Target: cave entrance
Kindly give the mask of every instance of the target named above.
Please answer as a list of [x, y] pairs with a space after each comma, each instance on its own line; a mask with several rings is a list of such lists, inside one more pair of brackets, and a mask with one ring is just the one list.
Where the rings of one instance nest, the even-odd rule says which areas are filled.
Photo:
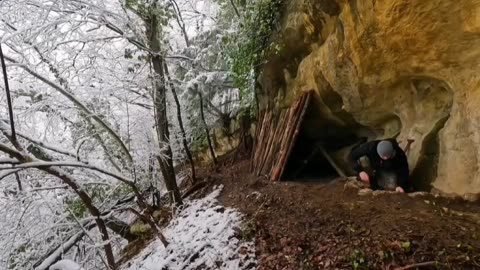
[[338, 118], [326, 117], [324, 113], [319, 110], [321, 107], [318, 100], [314, 99], [308, 103], [304, 116], [300, 121], [297, 137], [293, 141], [292, 149], [288, 157], [282, 174], [280, 180], [283, 181], [296, 181], [326, 183], [349, 174], [348, 165], [346, 159], [346, 155], [353, 146], [365, 141], [367, 138], [361, 138], [356, 134], [361, 127], [353, 121], [348, 124]]
[[317, 141], [310, 139], [304, 134], [300, 133], [296, 144], [295, 144], [291, 154], [285, 166], [284, 172], [281, 178], [282, 181], [292, 181], [315, 182], [328, 182], [340, 176], [340, 174], [325, 154], [325, 148], [322, 142]]
[[[341, 96], [335, 95], [324, 103], [325, 98], [316, 96], [312, 90], [303, 94], [288, 107], [275, 110], [265, 110], [261, 112], [256, 132], [256, 138], [251, 167], [253, 172], [258, 176], [262, 175], [273, 181], [301, 181], [328, 182], [340, 176], [352, 174], [349, 164], [346, 162], [348, 153], [351, 148], [366, 140], [371, 130], [358, 124], [349, 113], [343, 110]], [[324, 104], [330, 104], [327, 111]]]

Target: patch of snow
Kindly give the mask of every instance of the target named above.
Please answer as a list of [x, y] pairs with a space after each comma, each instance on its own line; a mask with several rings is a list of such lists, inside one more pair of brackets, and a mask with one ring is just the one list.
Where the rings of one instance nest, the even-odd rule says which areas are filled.
[[49, 270], [84, 270], [78, 264], [70, 260], [66, 259], [65, 260], [61, 260], [51, 266], [50, 266]]
[[257, 263], [255, 256], [255, 249], [254, 240], [250, 241], [242, 240], [238, 232], [242, 222], [242, 216], [237, 210], [221, 206], [216, 199], [224, 186], [220, 186], [203, 199], [187, 202], [184, 208], [163, 232], [170, 243], [165, 249], [159, 240], [154, 241], [132, 260], [124, 265], [121, 269], [126, 270], [155, 270], [172, 269], [193, 270], [198, 268], [205, 269], [256, 269]]

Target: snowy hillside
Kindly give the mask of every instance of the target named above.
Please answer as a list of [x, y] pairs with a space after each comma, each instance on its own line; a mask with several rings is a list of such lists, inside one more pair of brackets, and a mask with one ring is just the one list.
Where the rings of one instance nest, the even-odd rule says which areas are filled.
[[222, 207], [216, 199], [221, 190], [221, 186], [204, 198], [186, 203], [185, 208], [171, 222], [165, 230], [165, 234], [171, 244], [165, 249], [159, 240], [154, 241], [138, 255], [120, 269], [127, 270], [198, 269], [255, 269], [256, 265], [254, 240], [248, 241], [241, 240], [238, 234], [242, 219], [242, 215], [234, 209]]

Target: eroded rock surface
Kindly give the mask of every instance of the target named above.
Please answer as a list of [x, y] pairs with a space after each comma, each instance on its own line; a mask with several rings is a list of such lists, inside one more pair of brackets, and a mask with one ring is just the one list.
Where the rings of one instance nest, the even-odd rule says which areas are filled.
[[370, 139], [394, 136], [399, 133], [398, 140], [405, 144], [408, 139], [414, 139], [409, 158], [412, 176], [419, 188], [426, 188], [430, 185], [445, 192], [461, 194], [480, 192], [479, 158], [480, 154], [480, 75], [480, 0], [451, 1], [447, 0], [320, 0], [287, 1], [279, 32], [276, 37], [283, 49], [278, 56], [273, 57], [265, 67], [261, 79], [264, 93], [275, 96], [279, 93], [287, 101], [305, 91], [314, 90], [317, 94], [315, 102], [317, 117], [306, 119], [309, 136], [319, 139], [344, 132], [354, 132], [357, 137], [365, 136]]

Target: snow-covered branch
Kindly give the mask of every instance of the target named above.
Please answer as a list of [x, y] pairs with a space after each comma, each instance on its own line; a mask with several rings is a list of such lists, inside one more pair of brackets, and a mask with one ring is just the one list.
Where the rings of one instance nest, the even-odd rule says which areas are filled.
[[104, 121], [96, 114], [90, 111], [85, 104], [84, 104], [72, 94], [65, 90], [63, 87], [41, 75], [32, 69], [25, 65], [20, 63], [12, 58], [5, 55], [5, 59], [15, 64], [23, 69], [36, 78], [58, 91], [69, 100], [72, 102], [90, 118], [95, 120], [100, 126], [108, 132], [121, 147], [121, 148], [127, 157], [129, 162], [133, 162], [133, 160], [128, 149], [118, 134]]
[[[57, 167], [74, 167], [90, 169], [104, 174], [112, 177], [118, 180], [130, 185], [134, 185], [134, 181], [131, 179], [125, 177], [113, 172], [100, 168], [96, 166], [78, 162], [64, 162], [58, 161], [54, 162], [40, 161], [31, 161], [33, 162], [20, 163], [22, 164], [14, 163], [9, 163], [13, 165], [11, 168], [19, 169], [34, 168]], [[2, 152], [6, 145], [0, 143], [0, 149]], [[10, 168], [1, 168], [0, 166], [0, 170], [8, 169]]]

